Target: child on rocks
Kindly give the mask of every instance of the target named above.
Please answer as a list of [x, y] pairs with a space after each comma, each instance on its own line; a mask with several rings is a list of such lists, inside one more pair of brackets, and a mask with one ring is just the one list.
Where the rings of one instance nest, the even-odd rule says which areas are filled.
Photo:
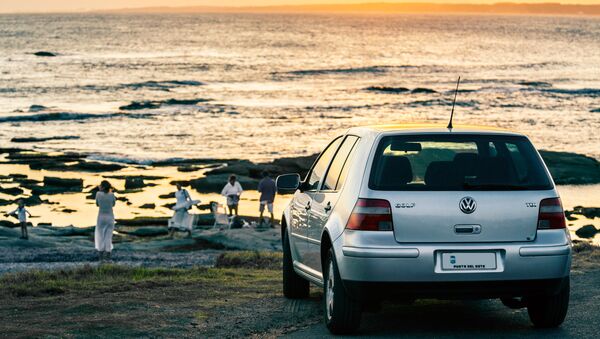
[[18, 202], [18, 207], [12, 212], [7, 215], [12, 215], [18, 218], [21, 228], [22, 236], [19, 238], [22, 239], [28, 240], [27, 219], [27, 215], [31, 216], [30, 212], [25, 208], [25, 203], [21, 198]]

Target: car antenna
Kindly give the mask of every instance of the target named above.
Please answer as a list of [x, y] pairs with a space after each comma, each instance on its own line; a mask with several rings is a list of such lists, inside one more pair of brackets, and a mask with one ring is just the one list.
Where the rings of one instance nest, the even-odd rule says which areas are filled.
[[450, 129], [454, 128], [453, 127], [453, 122], [452, 124], [456, 100], [460, 82], [461, 78], [459, 75], [456, 87], [455, 94], [452, 106], [451, 115], [447, 128]]

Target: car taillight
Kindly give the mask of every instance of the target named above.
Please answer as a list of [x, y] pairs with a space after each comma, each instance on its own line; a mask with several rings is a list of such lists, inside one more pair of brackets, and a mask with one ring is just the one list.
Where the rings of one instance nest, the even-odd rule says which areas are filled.
[[393, 227], [391, 209], [390, 203], [386, 200], [378, 199], [359, 199], [356, 204], [349, 219], [346, 227], [353, 230], [376, 231], [392, 231]]
[[560, 198], [552, 198], [548, 199], [545, 199], [540, 202], [538, 220], [538, 229], [562, 229], [566, 228], [566, 224], [565, 217]]

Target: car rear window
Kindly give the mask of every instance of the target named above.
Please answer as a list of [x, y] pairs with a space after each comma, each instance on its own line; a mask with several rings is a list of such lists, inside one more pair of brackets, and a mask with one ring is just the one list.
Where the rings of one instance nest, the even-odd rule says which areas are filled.
[[370, 174], [369, 187], [374, 190], [437, 191], [500, 190], [544, 190], [553, 188], [542, 162], [534, 148], [527, 138], [519, 136], [455, 134], [433, 134], [429, 135], [412, 135], [385, 136], [379, 143]]

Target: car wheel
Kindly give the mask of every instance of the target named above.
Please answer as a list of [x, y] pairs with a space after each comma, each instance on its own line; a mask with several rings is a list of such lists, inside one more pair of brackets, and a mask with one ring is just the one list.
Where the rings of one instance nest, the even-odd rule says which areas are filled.
[[343, 286], [333, 252], [330, 248], [328, 255], [323, 276], [324, 276], [324, 295], [323, 299], [324, 305], [324, 312], [326, 325], [330, 332], [334, 334], [346, 334], [354, 332], [360, 326], [361, 310], [361, 305], [350, 297]]
[[563, 286], [558, 294], [554, 295], [530, 298], [527, 302], [528, 312], [530, 319], [535, 326], [541, 328], [551, 328], [560, 326], [563, 322], [566, 316], [568, 308], [570, 291], [570, 282], [568, 277], [565, 286]]
[[290, 243], [288, 233], [287, 231], [284, 232], [283, 251], [283, 293], [286, 298], [295, 299], [305, 298], [309, 296], [310, 289], [309, 282], [296, 273], [293, 267], [293, 261], [291, 253]]

